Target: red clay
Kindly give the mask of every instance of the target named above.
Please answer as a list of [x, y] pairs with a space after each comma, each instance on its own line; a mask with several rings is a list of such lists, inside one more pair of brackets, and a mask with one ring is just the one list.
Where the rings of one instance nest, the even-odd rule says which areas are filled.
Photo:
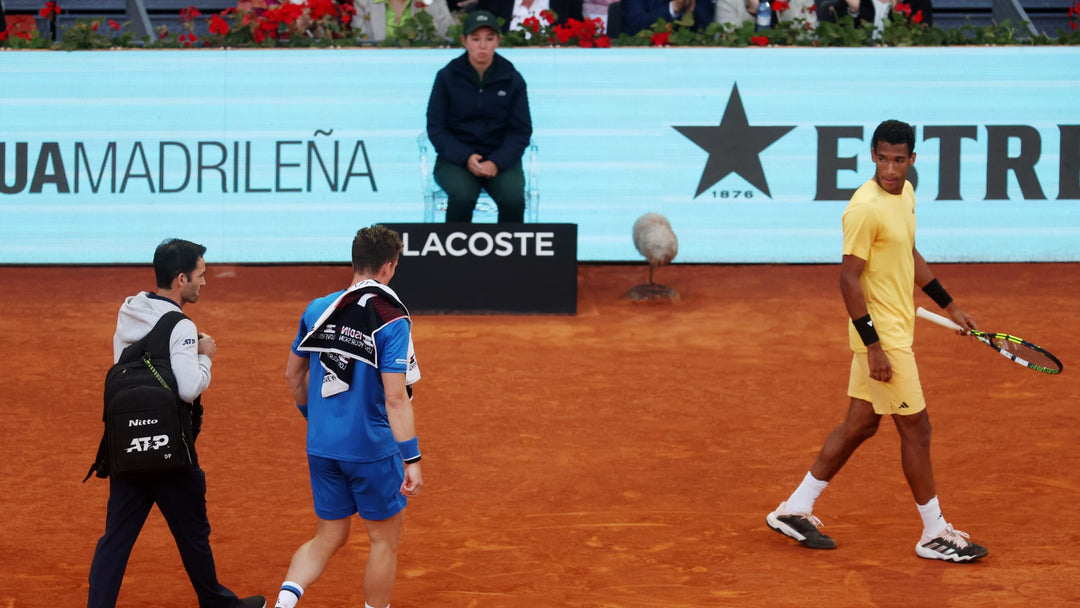
[[[633, 304], [620, 296], [648, 276], [644, 266], [580, 266], [579, 313], [575, 317], [418, 316], [414, 337], [423, 374], [415, 398], [426, 488], [408, 509], [394, 608], [492, 607], [913, 606], [1063, 606], [1080, 604], [1080, 527], [1075, 516], [1080, 499], [1078, 298], [1080, 277], [1077, 264], [935, 265], [942, 281], [985, 330], [1010, 331], [1042, 344], [1065, 361], [1065, 374], [1053, 378], [1015, 366], [972, 340], [920, 321], [915, 346], [935, 431], [934, 460], [942, 505], [948, 519], [991, 551], [977, 564], [955, 565], [917, 559], [913, 548], [922, 527], [900, 468], [898, 438], [888, 422], [851, 460], [817, 504], [817, 512], [840, 547], [827, 553], [804, 549], [766, 528], [764, 518], [804, 475], [824, 437], [843, 415], [849, 354], [836, 266], [678, 266], [661, 269], [657, 278], [682, 293], [675, 304]], [[64, 268], [0, 267], [0, 348], [4, 364], [0, 387], [7, 422], [0, 441], [3, 493], [0, 497], [0, 608], [79, 606], [85, 603], [89, 562], [104, 522], [107, 482], [80, 483], [100, 439], [101, 386], [109, 364], [116, 311], [124, 296], [153, 285], [149, 267]], [[220, 578], [237, 593], [275, 595], [294, 549], [314, 531], [303, 444], [304, 428], [282, 376], [299, 315], [309, 298], [343, 287], [350, 277], [347, 267], [214, 266], [212, 258], [207, 284], [188, 314], [219, 342], [198, 450], [208, 477], [212, 540]], [[135, 547], [119, 605], [190, 608], [196, 601], [163, 520], [155, 510]], [[357, 524], [354, 538], [300, 603], [303, 608], [362, 605], [363, 531]]]

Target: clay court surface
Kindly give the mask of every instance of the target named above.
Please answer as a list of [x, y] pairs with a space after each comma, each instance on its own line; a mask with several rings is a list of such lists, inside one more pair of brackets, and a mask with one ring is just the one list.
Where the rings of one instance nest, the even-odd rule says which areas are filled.
[[[423, 377], [415, 397], [426, 487], [408, 507], [394, 608], [806, 606], [840, 607], [1063, 606], [1080, 604], [1080, 375], [1077, 304], [1080, 293], [1080, 266], [1073, 264], [935, 265], [938, 276], [984, 329], [1011, 331], [1045, 345], [1065, 362], [1065, 373], [1054, 378], [1015, 366], [973, 340], [919, 321], [915, 346], [934, 427], [934, 463], [944, 514], [991, 551], [981, 563], [958, 565], [922, 560], [913, 551], [922, 526], [900, 469], [898, 436], [888, 420], [832, 483], [815, 508], [840, 548], [823, 553], [806, 549], [766, 528], [765, 518], [804, 475], [826, 435], [845, 413], [849, 354], [836, 266], [678, 266], [662, 269], [657, 278], [682, 293], [675, 304], [633, 304], [620, 296], [648, 276], [645, 267], [581, 265], [577, 316], [416, 316], [415, 339]], [[0, 390], [5, 417], [0, 464], [0, 608], [85, 606], [89, 562], [104, 524], [107, 481], [81, 482], [100, 439], [101, 386], [109, 364], [117, 308], [125, 296], [153, 285], [150, 267], [0, 268]], [[239, 594], [276, 595], [293, 550], [314, 532], [303, 444], [305, 430], [282, 377], [299, 314], [311, 297], [347, 286], [347, 266], [215, 266], [213, 257], [200, 301], [185, 310], [219, 345], [198, 448], [207, 475], [211, 538], [221, 580]], [[155, 509], [135, 547], [118, 605], [187, 608], [197, 604], [164, 521]], [[358, 523], [353, 538], [300, 603], [302, 608], [363, 606], [360, 578], [367, 545]]]

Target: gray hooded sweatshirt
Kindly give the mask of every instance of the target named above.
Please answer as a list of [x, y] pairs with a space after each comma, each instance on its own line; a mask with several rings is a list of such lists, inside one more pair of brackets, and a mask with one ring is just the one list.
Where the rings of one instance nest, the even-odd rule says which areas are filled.
[[[195, 323], [189, 319], [182, 319], [173, 329], [170, 339], [170, 361], [180, 398], [191, 404], [208, 386], [211, 379], [211, 357], [198, 353], [198, 338]], [[126, 298], [119, 311], [116, 331], [113, 342], [114, 348], [114, 362], [118, 360], [124, 348], [149, 334], [159, 319], [167, 312], [181, 309], [176, 303], [166, 298], [145, 292]]]

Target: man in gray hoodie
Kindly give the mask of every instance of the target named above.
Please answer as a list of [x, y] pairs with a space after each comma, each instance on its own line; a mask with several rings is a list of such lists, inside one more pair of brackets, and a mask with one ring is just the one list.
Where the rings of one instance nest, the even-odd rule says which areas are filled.
[[[193, 466], [182, 471], [141, 478], [111, 478], [105, 532], [97, 544], [89, 576], [88, 608], [114, 608], [131, 551], [151, 508], [156, 504], [169, 526], [201, 608], [265, 608], [264, 596], [240, 598], [218, 582], [209, 539], [210, 529], [206, 508], [206, 480], [196, 455], [192, 454]], [[153, 258], [157, 285], [156, 293], [144, 292], [128, 297], [120, 308], [113, 344], [115, 362], [126, 347], [146, 336], [166, 312], [181, 310], [185, 304], [197, 302], [201, 287], [206, 283], [205, 247], [185, 240], [169, 239], [159, 245]], [[201, 424], [202, 408], [198, 398], [210, 383], [212, 362], [217, 346], [210, 336], [197, 333], [195, 323], [185, 317], [174, 326], [169, 341], [170, 364], [180, 399], [192, 405], [193, 428], [196, 438]]]

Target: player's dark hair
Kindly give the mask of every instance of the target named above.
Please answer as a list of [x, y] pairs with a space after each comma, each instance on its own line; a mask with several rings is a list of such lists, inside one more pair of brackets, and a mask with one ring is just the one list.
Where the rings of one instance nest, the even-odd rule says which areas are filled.
[[382, 225], [376, 224], [359, 230], [354, 238], [352, 248], [352, 266], [355, 271], [371, 273], [377, 272], [383, 265], [396, 259], [403, 249], [403, 241], [398, 233]]
[[164, 241], [155, 249], [154, 260], [154, 265], [157, 287], [166, 289], [171, 288], [173, 280], [181, 274], [189, 275], [198, 266], [198, 260], [204, 256], [207, 247], [183, 239], [171, 238]]
[[876, 150], [878, 142], [883, 141], [890, 144], [899, 144], [906, 143], [908, 146], [908, 154], [914, 153], [915, 137], [915, 131], [912, 126], [904, 122], [897, 120], [887, 120], [878, 125], [873, 134], [871, 144], [872, 150]]

